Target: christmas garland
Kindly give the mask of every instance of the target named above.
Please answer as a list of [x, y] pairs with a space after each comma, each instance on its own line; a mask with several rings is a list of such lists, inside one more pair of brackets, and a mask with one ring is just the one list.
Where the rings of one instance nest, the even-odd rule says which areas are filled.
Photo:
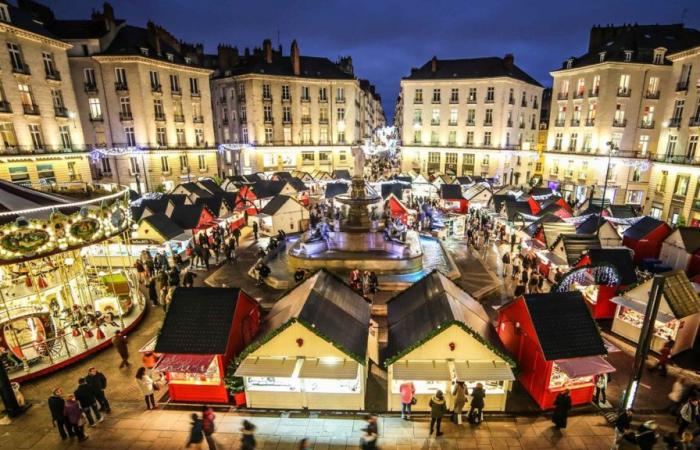
[[443, 323], [429, 333], [418, 341], [402, 350], [395, 355], [386, 358], [383, 363], [384, 367], [391, 365], [407, 354], [420, 347], [433, 338], [453, 325], [457, 326], [474, 338], [480, 343], [495, 353], [502, 358], [512, 367], [514, 371], [517, 369], [517, 364], [512, 357], [498, 348], [478, 333], [459, 320], [451, 320]]

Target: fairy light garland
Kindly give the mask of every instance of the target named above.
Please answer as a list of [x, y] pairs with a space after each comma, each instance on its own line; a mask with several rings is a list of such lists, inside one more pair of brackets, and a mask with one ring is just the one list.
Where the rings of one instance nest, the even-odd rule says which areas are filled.
[[116, 147], [94, 148], [90, 153], [90, 157], [93, 162], [97, 162], [104, 157], [112, 157], [127, 156], [141, 153], [145, 150], [141, 147], [137, 146], [129, 146], [125, 147]]

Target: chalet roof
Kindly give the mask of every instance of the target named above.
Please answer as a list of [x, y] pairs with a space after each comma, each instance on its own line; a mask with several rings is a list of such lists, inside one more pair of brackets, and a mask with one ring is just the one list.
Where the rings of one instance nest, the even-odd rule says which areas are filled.
[[694, 227], [679, 227], [677, 230], [680, 235], [685, 248], [688, 253], [693, 254], [700, 250], [700, 228]]
[[190, 230], [196, 228], [202, 215], [203, 210], [208, 207], [201, 203], [190, 205], [179, 205], [174, 207], [170, 212], [170, 219], [180, 227], [186, 230]]
[[271, 200], [266, 204], [260, 212], [262, 214], [273, 215], [289, 201], [293, 201], [297, 203], [296, 200], [289, 196], [285, 195], [277, 195]]
[[642, 239], [661, 226], [665, 225], [665, 222], [656, 219], [649, 216], [644, 216], [638, 221], [632, 225], [623, 232], [623, 236], [631, 239], [638, 240]]
[[162, 213], [153, 214], [141, 220], [145, 221], [164, 238], [169, 240], [183, 233], [185, 231], [169, 218], [169, 217]]
[[351, 175], [348, 169], [337, 169], [332, 172], [332, 177], [337, 180], [338, 179], [351, 180]]
[[347, 193], [350, 188], [350, 184], [345, 182], [331, 182], [326, 184], [325, 189], [325, 198], [332, 198], [338, 195]]
[[254, 182], [250, 189], [255, 195], [259, 199], [267, 198], [272, 197], [278, 195], [287, 183], [287, 180], [261, 180]]
[[570, 266], [572, 266], [577, 263], [586, 252], [593, 249], [598, 249], [602, 248], [598, 235], [564, 234], [561, 236], [567, 261]]
[[464, 199], [462, 192], [462, 187], [458, 184], [445, 184], [440, 184], [440, 198], [446, 200], [451, 200]]

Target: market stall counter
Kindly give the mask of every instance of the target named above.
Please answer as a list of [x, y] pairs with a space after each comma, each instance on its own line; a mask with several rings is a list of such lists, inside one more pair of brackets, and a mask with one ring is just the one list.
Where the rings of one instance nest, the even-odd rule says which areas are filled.
[[262, 326], [260, 336], [243, 353], [238, 359], [239, 363], [234, 376], [243, 377], [248, 408], [360, 410], [364, 409], [368, 354], [368, 347], [376, 347], [376, 340], [369, 338], [370, 304], [336, 276], [322, 269], [293, 289], [275, 303]]
[[483, 306], [441, 273], [433, 271], [388, 302], [387, 316], [389, 332], [384, 364], [388, 371], [388, 406], [391, 411], [401, 411], [400, 390], [401, 383], [411, 381], [416, 388], [414, 411], [429, 411], [429, 400], [439, 389], [448, 397], [448, 406], [452, 406], [451, 392], [455, 381], [464, 381], [470, 393], [477, 383], [482, 383], [486, 389], [485, 410], [503, 411], [511, 384], [514, 379], [513, 370], [516, 364], [501, 342]]

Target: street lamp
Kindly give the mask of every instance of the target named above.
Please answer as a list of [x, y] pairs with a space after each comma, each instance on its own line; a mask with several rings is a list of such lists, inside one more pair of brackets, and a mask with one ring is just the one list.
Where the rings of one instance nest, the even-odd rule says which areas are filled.
[[612, 155], [617, 149], [613, 141], [608, 141], [607, 144], [609, 147], [604, 184], [603, 195], [601, 201], [601, 209], [599, 213], [596, 235], [598, 235], [602, 224], [602, 220], [603, 212], [607, 191], [609, 175], [611, 160]]

